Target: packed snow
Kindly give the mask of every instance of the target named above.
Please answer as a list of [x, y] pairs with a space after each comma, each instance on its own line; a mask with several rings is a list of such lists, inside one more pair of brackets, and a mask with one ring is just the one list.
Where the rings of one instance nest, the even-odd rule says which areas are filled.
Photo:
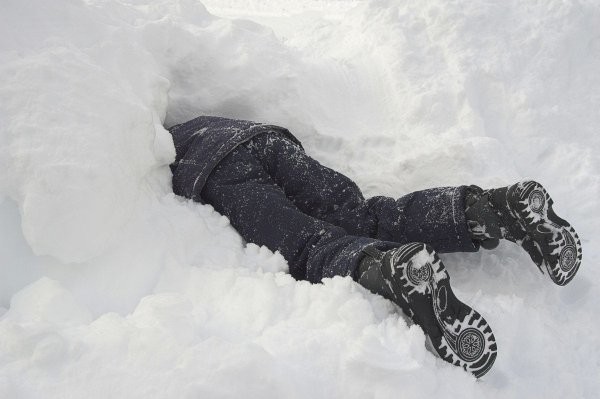
[[[273, 398], [456, 398], [595, 398], [600, 390], [600, 276], [600, 233], [600, 3], [590, 0], [505, 1], [295, 0], [3, 0], [0, 11], [0, 398], [213, 398], [224, 397]], [[515, 244], [504, 243], [496, 250], [443, 256], [457, 295], [484, 315], [495, 331], [499, 355], [491, 372], [479, 380], [428, 353], [422, 329], [409, 323], [391, 303], [340, 276], [315, 285], [290, 278], [285, 260], [278, 254], [244, 241], [213, 207], [178, 198], [171, 192], [169, 164], [175, 155], [167, 127], [203, 113], [262, 121], [288, 127], [302, 142], [310, 155], [355, 179], [366, 195], [397, 195], [433, 186], [473, 184], [491, 188], [531, 177], [543, 183], [553, 196], [556, 210], [573, 224], [582, 239], [584, 260], [578, 276], [566, 288], [553, 285]]]

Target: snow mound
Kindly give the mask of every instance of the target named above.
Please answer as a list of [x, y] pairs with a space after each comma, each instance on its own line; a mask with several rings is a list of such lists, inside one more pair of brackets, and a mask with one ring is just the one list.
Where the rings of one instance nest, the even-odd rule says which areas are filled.
[[[5, 0], [0, 17], [0, 203], [0, 394], [1, 398], [106, 397], [288, 397], [296, 398], [367, 397], [596, 397], [598, 390], [600, 339], [597, 334], [600, 278], [593, 268], [599, 259], [600, 138], [596, 134], [600, 125], [600, 6], [593, 1], [497, 2], [290, 0], [55, 0]], [[495, 251], [443, 256], [458, 296], [481, 312], [494, 328], [500, 350], [493, 370], [479, 381], [428, 353], [422, 331], [408, 323], [389, 302], [371, 294], [347, 278], [334, 278], [317, 285], [292, 280], [283, 257], [243, 240], [213, 208], [178, 198], [171, 192], [169, 163], [175, 158], [171, 138], [164, 128], [202, 113], [277, 123], [292, 129], [314, 157], [354, 178], [367, 195], [396, 195], [436, 185], [476, 184], [487, 187], [529, 177], [543, 182], [555, 198], [557, 210], [575, 226], [584, 244], [584, 263], [578, 277], [566, 288], [553, 286], [518, 247], [505, 242]]]

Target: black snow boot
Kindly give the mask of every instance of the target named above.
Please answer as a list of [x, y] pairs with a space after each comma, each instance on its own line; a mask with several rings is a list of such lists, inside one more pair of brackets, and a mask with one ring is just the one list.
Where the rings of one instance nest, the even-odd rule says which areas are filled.
[[435, 251], [424, 243], [412, 243], [384, 252], [368, 247], [362, 251], [366, 254], [358, 266], [358, 282], [366, 288], [394, 302], [418, 325], [422, 328], [432, 346], [441, 358], [472, 373], [477, 377], [484, 375], [492, 366], [496, 357], [497, 346], [491, 328], [481, 315], [456, 298], [450, 287], [449, 276]]
[[552, 209], [553, 201], [543, 186], [535, 181], [523, 181], [507, 187], [485, 190], [475, 186], [470, 186], [466, 198], [466, 216], [473, 238], [485, 248], [493, 248], [501, 237], [521, 245], [542, 272], [546, 271], [555, 283], [562, 286], [570, 282], [580, 267], [582, 256], [581, 242], [576, 233], [569, 223], [556, 215]]

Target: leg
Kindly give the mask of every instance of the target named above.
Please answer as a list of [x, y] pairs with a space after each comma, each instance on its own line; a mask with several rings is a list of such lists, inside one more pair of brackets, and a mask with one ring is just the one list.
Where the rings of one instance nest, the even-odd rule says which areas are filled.
[[232, 225], [246, 241], [266, 246], [273, 251], [279, 251], [289, 263], [291, 275], [297, 279], [306, 279], [312, 282], [318, 282], [324, 277], [353, 274], [357, 266], [362, 248], [368, 245], [374, 245], [380, 248], [391, 248], [393, 243], [377, 242], [373, 239], [348, 235], [344, 229], [302, 213], [286, 196], [282, 189], [274, 183], [254, 156], [243, 145], [238, 147], [217, 166], [210, 176], [202, 192], [202, 198], [219, 212], [228, 217]]
[[[239, 147], [220, 163], [209, 178], [202, 194], [203, 199], [212, 204], [217, 210], [230, 218], [232, 224], [246, 240], [267, 246], [273, 250], [279, 250], [288, 261], [292, 275], [296, 278], [318, 282], [321, 278], [337, 274], [359, 276], [359, 283], [374, 292], [381, 294], [397, 303], [411, 319], [421, 326], [437, 352], [447, 361], [461, 366], [479, 376], [487, 371], [495, 359], [495, 345], [491, 330], [481, 316], [456, 298], [450, 289], [448, 274], [431, 248], [423, 244], [409, 244], [402, 246], [369, 238], [347, 235], [345, 230], [301, 212], [288, 198], [282, 189], [276, 184], [262, 167], [258, 159], [252, 155], [246, 145]], [[471, 345], [467, 351], [460, 352], [460, 346]], [[352, 273], [357, 267], [359, 273]]]
[[354, 182], [344, 175], [324, 166], [306, 154], [301, 147], [282, 136], [274, 134], [264, 134], [254, 138], [246, 145], [260, 161], [266, 171], [298, 208], [304, 213], [343, 228], [351, 234], [401, 243], [414, 242], [425, 242], [440, 252], [476, 251], [479, 247], [474, 244], [469, 233], [464, 214], [466, 187], [456, 187], [438, 188], [411, 193], [398, 199], [380, 196], [365, 200], [360, 190]]

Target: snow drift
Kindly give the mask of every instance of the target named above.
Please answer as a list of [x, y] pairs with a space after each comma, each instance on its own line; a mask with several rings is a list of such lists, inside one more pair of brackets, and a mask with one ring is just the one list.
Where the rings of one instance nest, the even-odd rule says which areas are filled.
[[[599, 142], [600, 113], [600, 6], [594, 2], [457, 2], [233, 0], [206, 1], [86, 0], [7, 0], [0, 11], [0, 251], [0, 396], [8, 398], [69, 397], [432, 397], [594, 397], [598, 390], [600, 343], [596, 314], [600, 304], [597, 275], [600, 179]], [[498, 338], [499, 354], [493, 371], [479, 382], [425, 351], [423, 331], [407, 322], [390, 303], [367, 292], [347, 278], [334, 278], [316, 286], [292, 280], [282, 256], [242, 241], [226, 219], [208, 207], [172, 195], [168, 165], [175, 155], [165, 127], [203, 113], [258, 120], [289, 127], [314, 157], [354, 178], [368, 195], [395, 195], [435, 185], [476, 184], [487, 187], [531, 176], [548, 186], [560, 212], [577, 228], [585, 249], [581, 272], [567, 288], [554, 287], [516, 246], [507, 243], [494, 251], [444, 256], [458, 295], [485, 315]]]

